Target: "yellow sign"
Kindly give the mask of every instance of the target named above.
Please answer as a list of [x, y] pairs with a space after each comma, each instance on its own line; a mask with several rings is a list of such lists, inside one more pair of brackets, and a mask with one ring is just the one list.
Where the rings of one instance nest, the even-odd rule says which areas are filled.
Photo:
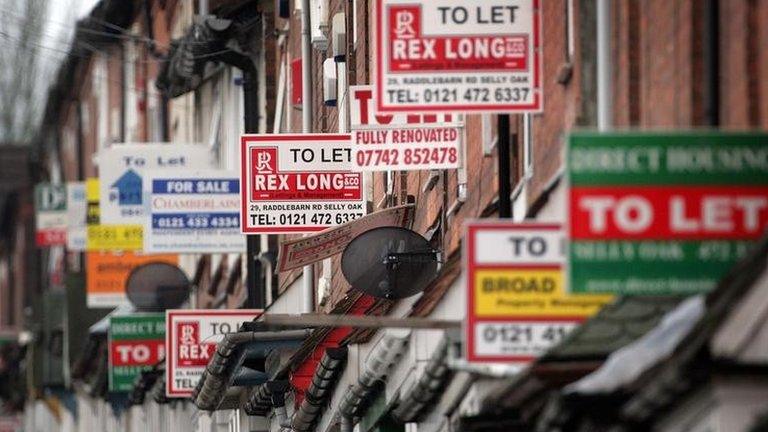
[[89, 178], [86, 182], [86, 196], [88, 204], [87, 223], [87, 232], [86, 251], [141, 251], [143, 248], [143, 225], [104, 225], [100, 224], [99, 202], [99, 180], [95, 178]]
[[123, 250], [130, 251], [140, 251], [143, 247], [143, 227], [140, 225], [95, 225], [87, 227], [87, 240], [86, 249], [89, 251]]
[[504, 317], [511, 320], [516, 317], [563, 317], [586, 318], [593, 315], [613, 299], [613, 295], [573, 295], [566, 292], [564, 284], [564, 270], [560, 269], [513, 269], [493, 270], [481, 269], [475, 270], [475, 311], [478, 317]]

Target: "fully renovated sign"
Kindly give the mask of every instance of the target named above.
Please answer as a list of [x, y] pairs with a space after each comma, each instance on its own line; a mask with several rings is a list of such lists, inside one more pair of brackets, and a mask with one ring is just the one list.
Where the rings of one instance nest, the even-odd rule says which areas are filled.
[[99, 153], [98, 158], [100, 189], [100, 224], [134, 224], [143, 225], [146, 216], [144, 202], [144, 191], [149, 189], [144, 177], [147, 170], [212, 169], [212, 160], [209, 147], [203, 145], [187, 144], [154, 144], [115, 144]]
[[566, 290], [564, 272], [564, 229], [558, 224], [517, 223], [503, 220], [480, 220], [466, 223], [465, 248], [467, 275], [467, 321], [466, 325], [467, 359], [473, 362], [500, 362], [523, 365], [535, 359], [557, 343], [584, 320], [593, 315], [612, 299], [611, 295], [594, 294], [572, 295]]
[[150, 369], [159, 362], [165, 359], [165, 313], [135, 313], [128, 316], [114, 316], [109, 318], [108, 346], [109, 352], [109, 362], [108, 387], [111, 392], [128, 392], [132, 390], [135, 379], [144, 371]]
[[690, 294], [710, 291], [737, 260], [747, 253], [755, 240], [764, 234], [768, 224], [768, 134], [692, 132], [688, 133], [643, 133], [575, 134], [570, 137], [567, 161], [570, 186], [569, 206], [570, 218], [569, 287], [575, 293], [611, 293], [635, 295]]
[[459, 167], [461, 162], [460, 144], [463, 138], [463, 129], [455, 122], [453, 114], [383, 114], [376, 112], [372, 86], [350, 86], [351, 102], [350, 115], [353, 144], [352, 160], [356, 170], [367, 171], [450, 169]]
[[244, 135], [241, 139], [241, 225], [243, 233], [277, 234], [282, 233], [306, 233], [319, 231], [357, 219], [365, 215], [366, 205], [363, 193], [363, 173], [352, 171], [350, 134], [280, 134], [276, 135]]
[[452, 0], [376, 0], [376, 95], [378, 111], [427, 112], [444, 111], [535, 112], [542, 110], [541, 41], [540, 0], [466, 0], [459, 2]]
[[246, 251], [245, 237], [240, 230], [240, 181], [236, 172], [208, 170], [192, 172], [148, 172], [146, 176], [150, 185], [150, 190], [148, 199], [149, 217], [145, 219], [144, 238], [144, 251], [152, 253], [172, 252], [177, 253], [240, 253]]
[[262, 310], [167, 310], [166, 315], [166, 345], [167, 349], [166, 368], [166, 396], [171, 397], [189, 397], [200, 379], [216, 348], [217, 343], [221, 341], [225, 334], [237, 332], [241, 324], [246, 321], [251, 321], [261, 314]]

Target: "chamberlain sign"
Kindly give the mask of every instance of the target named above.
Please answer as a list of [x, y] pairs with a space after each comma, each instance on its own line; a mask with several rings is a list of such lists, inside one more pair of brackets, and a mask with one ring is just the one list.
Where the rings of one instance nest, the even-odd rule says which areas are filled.
[[359, 172], [352, 172], [350, 134], [282, 134], [278, 135], [244, 135], [241, 140], [241, 232], [267, 234], [316, 232], [357, 219], [365, 215], [366, 206], [363, 194], [363, 175]]
[[501, 220], [470, 221], [466, 226], [466, 260], [468, 292], [466, 334], [468, 360], [474, 362], [503, 362], [509, 364], [524, 365], [536, 358], [558, 342], [581, 322], [593, 315], [612, 299], [611, 295], [594, 294], [572, 295], [567, 292], [564, 274], [564, 231], [559, 224], [518, 223]]
[[570, 226], [570, 289], [575, 293], [598, 292], [625, 294], [688, 294], [710, 291], [737, 260], [746, 254], [754, 241], [764, 233], [768, 220], [768, 134], [694, 132], [663, 134], [574, 134], [570, 139], [568, 159]]
[[376, 97], [379, 111], [431, 112], [448, 111], [536, 112], [542, 110], [541, 50], [541, 23], [538, 0], [466, 0], [459, 2], [452, 0], [377, 0], [376, 67]]
[[144, 251], [150, 253], [172, 252], [177, 253], [240, 253], [246, 250], [245, 238], [240, 231], [240, 183], [237, 173], [216, 170], [185, 172], [148, 172], [146, 176], [148, 180], [150, 189], [148, 202], [149, 216], [145, 219], [144, 234]]

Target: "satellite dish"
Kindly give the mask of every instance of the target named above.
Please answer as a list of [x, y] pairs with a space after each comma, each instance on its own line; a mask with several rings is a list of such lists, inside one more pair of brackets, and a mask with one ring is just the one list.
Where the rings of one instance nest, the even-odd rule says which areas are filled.
[[368, 231], [354, 238], [347, 246], [342, 255], [341, 265], [343, 274], [352, 287], [378, 298], [395, 299], [406, 298], [422, 291], [437, 274], [438, 252], [432, 249], [427, 240], [416, 232], [400, 227], [380, 227]]
[[162, 262], [150, 262], [134, 268], [129, 275], [126, 284], [127, 297], [137, 310], [144, 311], [162, 311], [177, 308], [187, 300], [190, 292], [190, 282], [186, 275], [181, 269], [174, 265]]

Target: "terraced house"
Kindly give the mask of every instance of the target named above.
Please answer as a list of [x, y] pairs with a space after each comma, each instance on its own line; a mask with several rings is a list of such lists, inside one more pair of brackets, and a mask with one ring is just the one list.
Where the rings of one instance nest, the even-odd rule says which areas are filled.
[[[617, 297], [537, 359], [525, 364], [478, 364], [466, 361], [466, 339], [459, 324], [468, 316], [465, 221], [492, 217], [549, 224], [567, 224], [565, 149], [569, 133], [578, 130], [683, 130], [706, 128], [743, 131], [768, 129], [768, 68], [768, 9], [767, 0], [532, 0], [542, 36], [537, 50], [541, 111], [522, 114], [499, 114], [461, 110], [407, 114], [378, 112], [373, 90], [380, 63], [376, 0], [102, 0], [78, 23], [71, 47], [47, 96], [45, 115], [33, 147], [35, 180], [58, 184], [100, 177], [99, 154], [119, 143], [184, 143], [206, 147], [217, 169], [240, 172], [243, 134], [360, 133], [360, 140], [376, 141], [382, 124], [460, 125], [459, 169], [364, 171], [360, 213], [392, 212], [398, 224], [417, 232], [437, 257], [434, 274], [421, 261], [406, 283], [427, 279], [412, 296], [373, 296], [349, 285], [340, 253], [287, 269], [284, 245], [304, 238], [295, 234], [248, 234], [242, 253], [181, 254], [177, 262], [193, 286], [181, 309], [261, 310], [284, 320], [244, 318], [204, 353], [206, 369], [185, 398], [168, 396], [169, 365], [162, 359], [142, 372], [126, 391], [108, 391], [109, 319], [135, 314], [133, 307], [89, 308], [85, 301], [90, 254], [57, 246], [31, 252], [18, 240], [29, 233], [30, 204], [10, 189], [0, 188], [0, 219], [15, 228], [0, 231], [0, 334], [13, 334], [0, 351], [0, 375], [13, 377], [18, 389], [0, 385], [0, 396], [24, 406], [24, 430], [421, 432], [563, 430], [749, 430], [768, 409], [768, 366], [765, 246], [755, 251], [714, 290], [698, 297], [666, 296]], [[504, 0], [486, 20], [508, 20], [522, 1]], [[490, 41], [487, 46], [450, 46], [457, 58], [479, 51], [500, 52]], [[14, 188], [32, 188], [32, 165]], [[290, 322], [286, 314], [303, 314], [316, 320]], [[25, 277], [13, 272], [26, 254]], [[668, 349], [647, 348], [649, 337]], [[0, 170], [6, 165], [5, 148], [0, 148]], [[638, 364], [635, 371], [622, 369], [622, 363]]]

